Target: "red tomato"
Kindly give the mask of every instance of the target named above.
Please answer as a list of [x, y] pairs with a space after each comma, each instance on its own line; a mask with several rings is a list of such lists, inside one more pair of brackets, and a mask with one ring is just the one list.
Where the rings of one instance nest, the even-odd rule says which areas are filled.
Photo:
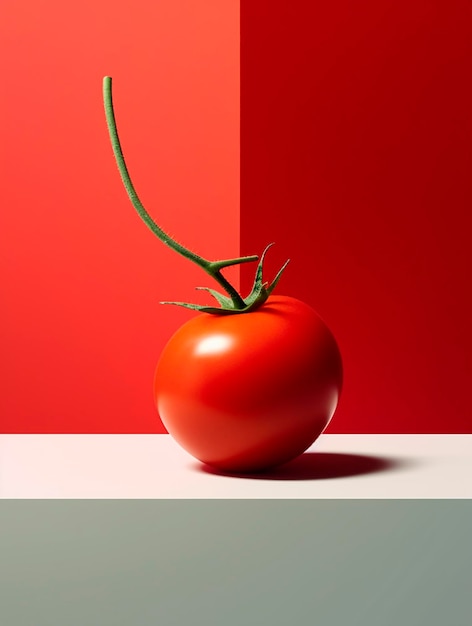
[[[155, 402], [162, 420], [170, 434], [191, 454], [202, 461], [227, 471], [257, 471], [286, 462], [300, 454], [312, 444], [327, 425], [336, 408], [342, 385], [342, 361], [336, 342], [328, 328], [312, 308], [295, 298], [271, 295], [289, 261], [284, 264], [271, 283], [263, 283], [263, 261], [270, 244], [265, 249], [260, 258], [256, 255], [215, 261], [206, 260], [180, 244], [161, 229], [139, 200], [124, 160], [114, 115], [111, 77], [104, 77], [103, 94], [107, 124], [117, 165], [130, 200], [144, 222], [159, 239], [178, 253], [198, 265], [215, 279], [228, 295], [208, 289], [221, 307], [207, 307], [181, 302], [165, 302], [207, 311], [183, 325], [168, 342], [157, 365], [154, 383]], [[259, 260], [252, 289], [245, 301], [221, 273], [222, 268]]]
[[304, 452], [317, 438], [327, 425], [336, 409], [342, 386], [342, 361], [335, 339], [323, 321], [311, 307], [295, 298], [284, 296], [272, 296], [258, 309], [247, 314], [222, 315], [200, 314], [179, 328], [164, 348], [156, 369], [154, 381], [154, 396], [159, 414], [167, 430], [182, 447], [199, 460], [222, 470], [242, 472], [259, 471], [289, 461]]

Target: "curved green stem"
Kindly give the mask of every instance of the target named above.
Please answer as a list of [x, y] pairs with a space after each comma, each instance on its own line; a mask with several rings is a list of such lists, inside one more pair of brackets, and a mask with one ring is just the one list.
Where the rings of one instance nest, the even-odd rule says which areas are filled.
[[139, 215], [152, 232], [165, 244], [186, 258], [200, 266], [204, 271], [210, 275], [223, 287], [230, 297], [236, 310], [245, 308], [246, 304], [235, 288], [231, 284], [221, 273], [221, 269], [230, 265], [258, 260], [258, 255], [213, 262], [203, 258], [181, 245], [156, 224], [141, 202], [131, 180], [125, 161], [118, 134], [113, 105], [112, 90], [112, 78], [107, 76], [103, 80], [103, 94], [107, 123], [114, 154], [121, 177], [130, 200]]

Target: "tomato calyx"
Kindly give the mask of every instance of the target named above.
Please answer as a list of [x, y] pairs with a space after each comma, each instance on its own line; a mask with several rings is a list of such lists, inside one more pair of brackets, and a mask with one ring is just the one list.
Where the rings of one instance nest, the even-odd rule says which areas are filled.
[[245, 307], [236, 309], [232, 300], [226, 296], [213, 289], [205, 287], [197, 287], [198, 290], [204, 290], [210, 293], [220, 305], [220, 307], [203, 306], [195, 304], [180, 302], [161, 302], [161, 304], [172, 304], [181, 306], [202, 312], [214, 314], [224, 314], [245, 313], [253, 311], [262, 305], [272, 293], [289, 261], [287, 260], [271, 283], [263, 282], [262, 271], [263, 273], [263, 263], [267, 250], [275, 244], [271, 243], [264, 249], [257, 267], [253, 286], [250, 294], [243, 300]]
[[[153, 233], [165, 244], [186, 258], [200, 266], [203, 270], [219, 283], [227, 295], [206, 287], [197, 287], [197, 289], [207, 291], [218, 303], [220, 307], [194, 304], [190, 303], [165, 301], [160, 304], [171, 304], [211, 314], [222, 315], [245, 313], [255, 310], [265, 302], [272, 292], [289, 262], [288, 259], [284, 264], [271, 283], [263, 282], [263, 263], [267, 251], [274, 243], [269, 244], [262, 253], [260, 260], [258, 255], [254, 255], [214, 261], [210, 261], [193, 252], [182, 245], [160, 228], [142, 204], [131, 180], [123, 154], [117, 128], [114, 111], [112, 93], [112, 78], [107, 76], [103, 80], [103, 98], [108, 129], [115, 158], [121, 177], [129, 198], [140, 217]], [[225, 278], [221, 272], [226, 267], [254, 261], [259, 261], [256, 271], [252, 289], [247, 297], [243, 298], [229, 281]]]

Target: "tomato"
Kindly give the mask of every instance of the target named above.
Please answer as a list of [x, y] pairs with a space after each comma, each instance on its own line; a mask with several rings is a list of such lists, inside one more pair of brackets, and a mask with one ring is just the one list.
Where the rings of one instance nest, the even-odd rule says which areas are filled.
[[[222, 470], [243, 472], [260, 471], [288, 461], [303, 453], [317, 438], [328, 424], [336, 408], [342, 387], [342, 361], [336, 341], [327, 326], [310, 306], [293, 297], [271, 295], [288, 263], [288, 259], [270, 283], [263, 279], [263, 262], [271, 242], [261, 254], [213, 261], [202, 257], [179, 243], [156, 223], [138, 197], [125, 162], [115, 120], [110, 76], [103, 79], [104, 105], [111, 143], [121, 177], [130, 200], [142, 220], [161, 242], [200, 267], [222, 287], [226, 294], [204, 287], [220, 306], [199, 305], [185, 302], [162, 302], [186, 307], [201, 312], [178, 330], [165, 346], [156, 368], [154, 380], [154, 397], [159, 414], [167, 430], [182, 447], [199, 460]], [[252, 290], [245, 300], [221, 272], [225, 267], [258, 261]]]
[[167, 430], [182, 447], [199, 460], [222, 470], [243, 472], [258, 471], [289, 461], [302, 453], [313, 443], [328, 424], [336, 408], [342, 387], [342, 361], [336, 341], [324, 322], [310, 306], [292, 297], [273, 295], [256, 311], [240, 315], [219, 316], [202, 313], [180, 327], [164, 348], [155, 371], [154, 396], [158, 412]]

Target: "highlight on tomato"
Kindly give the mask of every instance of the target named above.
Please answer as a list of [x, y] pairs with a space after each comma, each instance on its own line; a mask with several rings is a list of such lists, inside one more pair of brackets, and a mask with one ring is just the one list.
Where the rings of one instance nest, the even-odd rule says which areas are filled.
[[[199, 313], [180, 327], [164, 347], [155, 370], [153, 388], [157, 411], [167, 431], [181, 447], [198, 460], [226, 472], [259, 472], [292, 460], [308, 449], [325, 429], [334, 414], [341, 394], [343, 374], [341, 354], [333, 334], [312, 307], [295, 298], [273, 293], [289, 261], [285, 263], [270, 283], [263, 281], [263, 264], [269, 245], [262, 254], [212, 261], [199, 256], [177, 242], [159, 227], [141, 203], [128, 172], [118, 135], [112, 96], [112, 78], [107, 76], [103, 81], [103, 94], [107, 124], [116, 162], [129, 199], [144, 222], [163, 243], [200, 267], [216, 281], [224, 292], [200, 286], [215, 300], [215, 304], [201, 305], [183, 302], [162, 302], [192, 309]], [[252, 291], [244, 299], [222, 273], [225, 267], [258, 261]]]

